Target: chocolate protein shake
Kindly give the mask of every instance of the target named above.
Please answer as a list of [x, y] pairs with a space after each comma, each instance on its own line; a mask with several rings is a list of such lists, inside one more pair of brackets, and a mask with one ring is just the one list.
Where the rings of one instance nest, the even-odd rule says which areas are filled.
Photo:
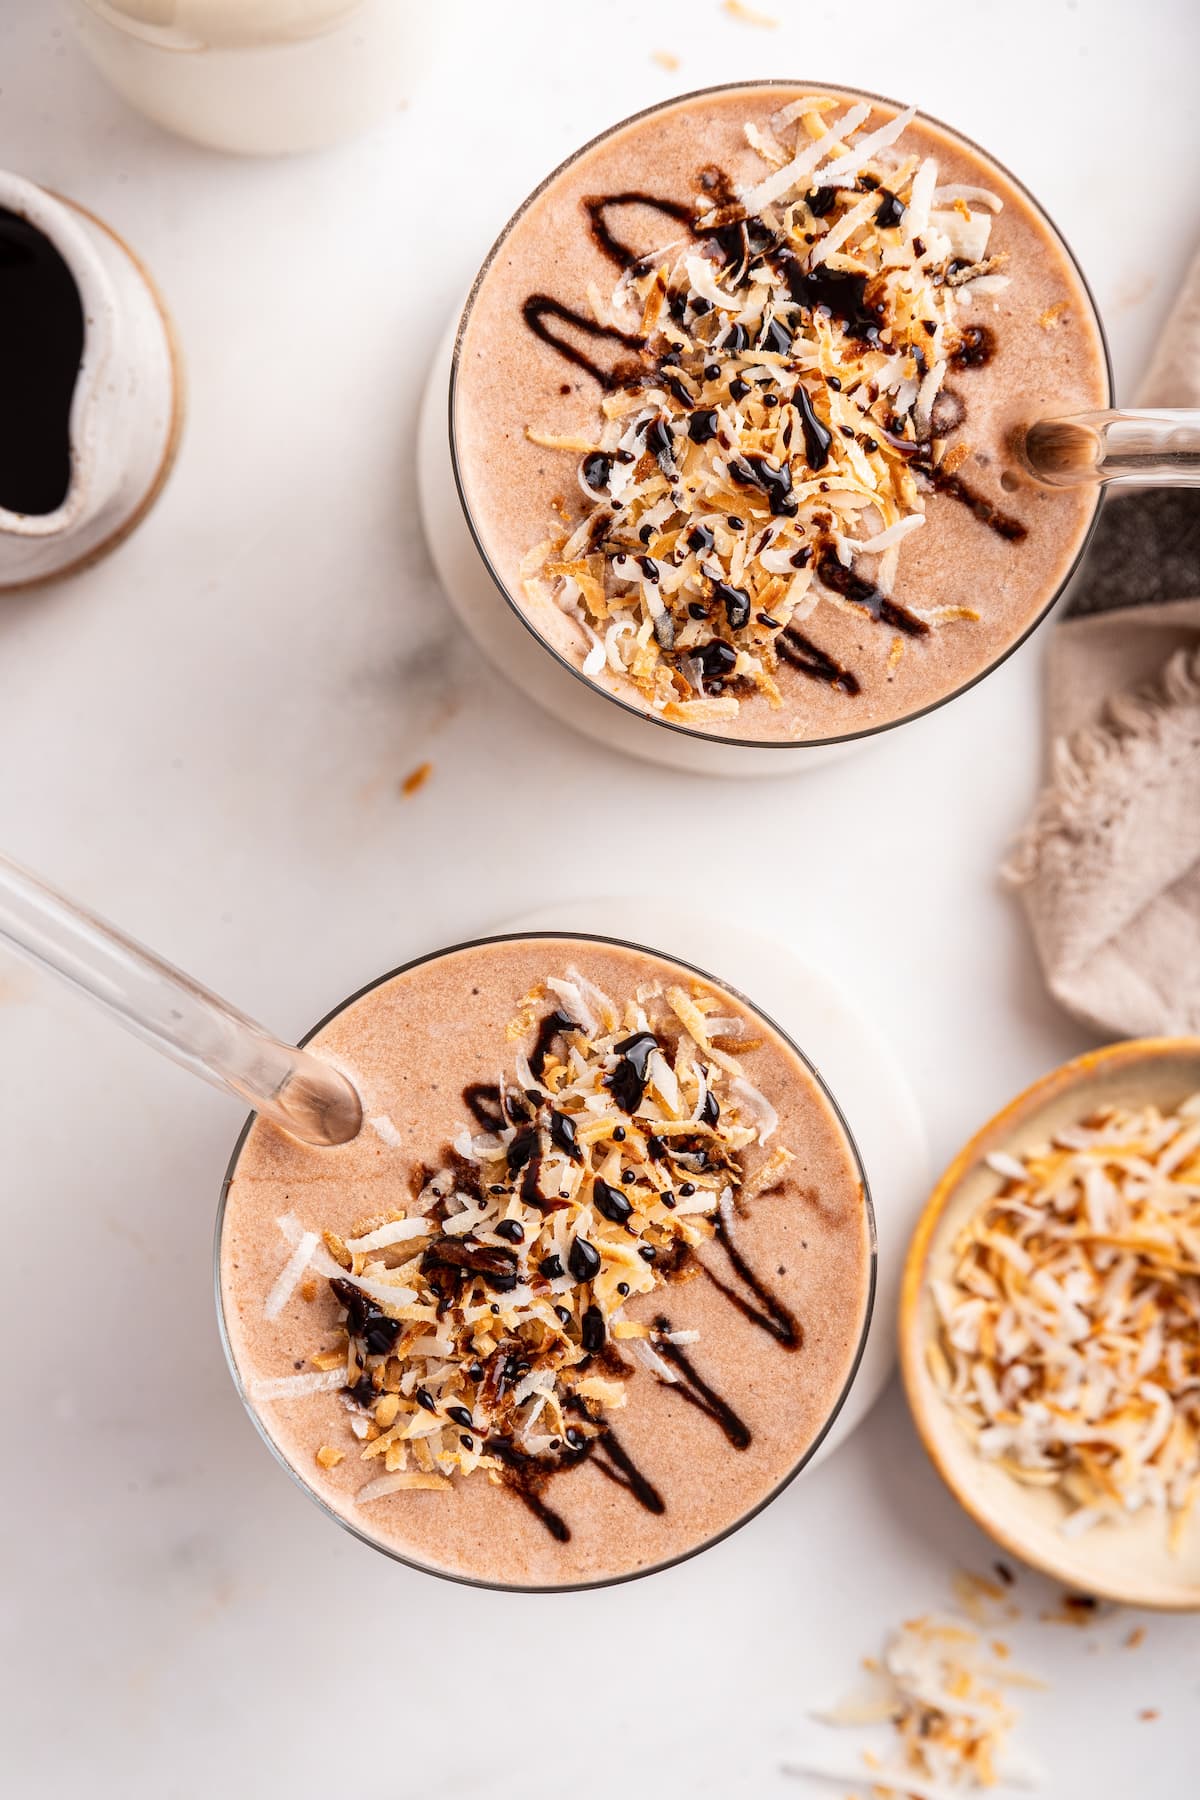
[[850, 1383], [867, 1327], [874, 1263], [871, 1212], [854, 1150], [827, 1094], [793, 1047], [744, 1001], [683, 965], [599, 939], [543, 937], [495, 940], [449, 952], [390, 976], [333, 1014], [310, 1042], [356, 1080], [368, 1119], [356, 1141], [339, 1149], [312, 1150], [255, 1120], [239, 1145], [227, 1184], [220, 1238], [220, 1306], [233, 1362], [246, 1400], [278, 1454], [330, 1510], [384, 1549], [438, 1572], [485, 1583], [551, 1588], [640, 1574], [702, 1547], [740, 1523], [786, 1482], [820, 1440]]
[[853, 735], [911, 716], [966, 686], [1010, 650], [1049, 604], [1074, 565], [1094, 514], [1099, 490], [1043, 489], [1022, 472], [1018, 443], [1031, 419], [1109, 405], [1106, 353], [1088, 291], [1063, 242], [1021, 187], [977, 148], [911, 111], [852, 93], [762, 83], [709, 91], [653, 109], [598, 139], [551, 177], [507, 228], [475, 286], [459, 336], [452, 390], [452, 441], [465, 509], [494, 577], [537, 634], [599, 687], [664, 723], [742, 741], [808, 741]]

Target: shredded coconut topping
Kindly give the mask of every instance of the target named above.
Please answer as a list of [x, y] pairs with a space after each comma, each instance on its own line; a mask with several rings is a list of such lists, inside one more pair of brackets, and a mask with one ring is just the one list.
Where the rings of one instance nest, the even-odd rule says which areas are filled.
[[924, 482], [937, 471], [961, 408], [940, 424], [938, 402], [955, 361], [983, 361], [984, 330], [966, 323], [976, 280], [1005, 284], [986, 248], [999, 198], [978, 187], [938, 188], [936, 161], [903, 154], [912, 109], [872, 128], [870, 106], [858, 102], [834, 117], [830, 98], [809, 97], [776, 113], [770, 136], [748, 125], [747, 142], [770, 168], [758, 185], [734, 195], [716, 170], [702, 171], [692, 235], [653, 256], [632, 256], [610, 300], [591, 295], [596, 319], [640, 352], [608, 380], [593, 441], [529, 431], [536, 443], [579, 453], [583, 515], [526, 559], [527, 585], [573, 616], [590, 645], [585, 668], [625, 678], [651, 710], [672, 721], [702, 725], [736, 717], [741, 699], [757, 692], [778, 709], [780, 662], [851, 697], [861, 685], [798, 628], [821, 605], [884, 623], [880, 655], [894, 676], [900, 637], [922, 637], [948, 618], [894, 603], [895, 553], [924, 512]]
[[292, 1214], [277, 1222], [292, 1252], [271, 1292], [289, 1294], [302, 1266], [324, 1273], [343, 1312], [336, 1340], [310, 1358], [314, 1372], [258, 1384], [255, 1397], [272, 1400], [344, 1386], [351, 1430], [376, 1476], [356, 1496], [364, 1504], [406, 1488], [445, 1488], [453, 1474], [485, 1469], [495, 1481], [527, 1458], [551, 1467], [577, 1460], [625, 1398], [625, 1346], [662, 1381], [677, 1380], [664, 1351], [695, 1342], [697, 1334], [626, 1318], [625, 1300], [651, 1293], [682, 1272], [682, 1258], [728, 1224], [739, 1202], [778, 1178], [792, 1154], [776, 1145], [747, 1182], [744, 1155], [777, 1130], [778, 1114], [725, 1047], [745, 1030], [720, 992], [650, 983], [620, 1007], [575, 969], [528, 993], [507, 1030], [510, 1042], [528, 1035], [540, 1017], [535, 1051], [513, 1054], [513, 1073], [463, 1095], [474, 1117], [460, 1126], [442, 1167], [422, 1171], [417, 1214], [395, 1212], [360, 1220], [345, 1240], [327, 1229], [321, 1250]]
[[1000, 1464], [1021, 1482], [1055, 1488], [1071, 1508], [1062, 1528], [1073, 1535], [1102, 1522], [1119, 1523], [1149, 1507], [1163, 1516], [1176, 1543], [1200, 1487], [1200, 1099], [1198, 1094], [1171, 1113], [1104, 1108], [1026, 1154], [988, 1158], [1001, 1186], [956, 1239], [954, 1273], [931, 1285], [939, 1326], [927, 1349], [928, 1368], [981, 1455]]

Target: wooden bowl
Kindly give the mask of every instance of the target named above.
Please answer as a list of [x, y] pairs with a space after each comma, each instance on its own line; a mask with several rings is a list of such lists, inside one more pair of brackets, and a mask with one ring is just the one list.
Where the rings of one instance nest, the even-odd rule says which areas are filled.
[[1101, 1524], [1073, 1539], [1063, 1535], [1061, 1526], [1070, 1509], [1055, 1490], [1024, 1485], [977, 1454], [928, 1372], [924, 1350], [936, 1326], [929, 1281], [948, 1274], [957, 1231], [1002, 1184], [984, 1159], [995, 1152], [1022, 1154], [1105, 1103], [1134, 1108], [1152, 1102], [1169, 1111], [1200, 1088], [1200, 1037], [1130, 1040], [1083, 1055], [1048, 1074], [1017, 1097], [974, 1136], [948, 1168], [928, 1203], [909, 1247], [900, 1297], [900, 1357], [909, 1404], [923, 1444], [943, 1480], [975, 1521], [1009, 1553], [1075, 1589], [1131, 1605], [1177, 1610], [1200, 1610], [1200, 1507], [1192, 1512], [1180, 1544], [1172, 1551], [1161, 1519], [1137, 1515], [1121, 1526]]

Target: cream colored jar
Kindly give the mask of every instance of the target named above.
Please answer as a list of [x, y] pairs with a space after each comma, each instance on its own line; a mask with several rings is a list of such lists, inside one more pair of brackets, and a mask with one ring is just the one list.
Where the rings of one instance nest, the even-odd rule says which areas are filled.
[[72, 0], [82, 44], [92, 61], [128, 103], [168, 130], [221, 150], [266, 155], [317, 149], [345, 138], [394, 111], [402, 103], [412, 65], [424, 38], [423, 13], [399, 0]]

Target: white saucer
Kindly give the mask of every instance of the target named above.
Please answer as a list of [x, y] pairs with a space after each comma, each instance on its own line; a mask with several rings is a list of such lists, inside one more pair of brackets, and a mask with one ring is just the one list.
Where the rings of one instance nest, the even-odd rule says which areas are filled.
[[820, 1073], [846, 1119], [865, 1170], [876, 1217], [878, 1252], [876, 1296], [867, 1343], [854, 1385], [812, 1467], [843, 1443], [869, 1410], [888, 1380], [896, 1357], [899, 1286], [908, 1242], [932, 1185], [927, 1144], [914, 1097], [893, 1052], [872, 1023], [828, 975], [804, 964], [789, 945], [738, 924], [678, 908], [674, 901], [624, 896], [600, 900], [571, 900], [530, 911], [494, 927], [498, 931], [574, 931], [619, 938], [685, 959], [741, 991], [787, 1032]]

